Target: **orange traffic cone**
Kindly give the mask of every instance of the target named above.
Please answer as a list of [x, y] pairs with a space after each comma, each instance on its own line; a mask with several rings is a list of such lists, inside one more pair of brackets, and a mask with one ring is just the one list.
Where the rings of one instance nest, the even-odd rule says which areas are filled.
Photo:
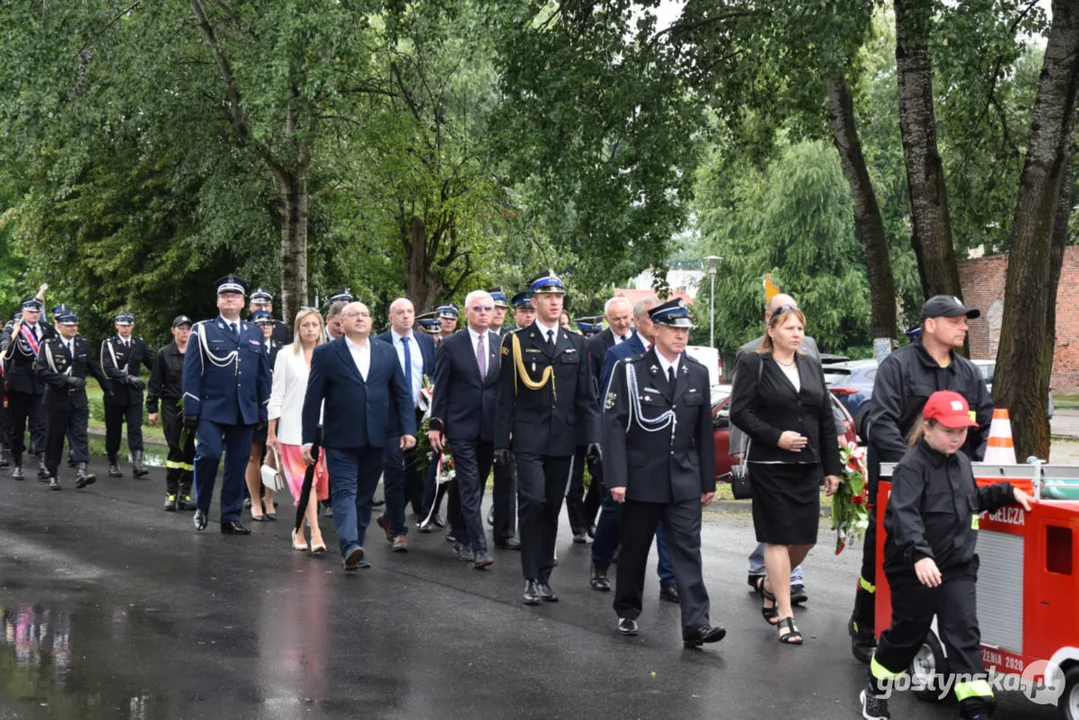
[[1008, 409], [995, 409], [992, 420], [985, 455], [983, 462], [991, 464], [1017, 464]]

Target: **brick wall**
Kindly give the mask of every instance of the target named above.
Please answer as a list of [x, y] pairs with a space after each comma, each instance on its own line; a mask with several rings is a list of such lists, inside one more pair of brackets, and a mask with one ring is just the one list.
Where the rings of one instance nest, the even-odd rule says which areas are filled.
[[[998, 348], [1008, 261], [1007, 254], [958, 262], [964, 303], [982, 310], [982, 316], [970, 322], [969, 339], [972, 358], [995, 358]], [[1066, 248], [1057, 299], [1057, 322], [1053, 372], [1051, 382], [1054, 392], [1074, 393], [1079, 389], [1079, 308], [1075, 303], [1075, 290], [1079, 288], [1079, 245]]]

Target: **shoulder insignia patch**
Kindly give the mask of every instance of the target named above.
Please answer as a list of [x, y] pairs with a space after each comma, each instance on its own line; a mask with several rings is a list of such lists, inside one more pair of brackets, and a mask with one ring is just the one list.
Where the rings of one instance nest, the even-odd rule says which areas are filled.
[[504, 344], [501, 348], [501, 356], [505, 356], [510, 354], [510, 348], [505, 345]]

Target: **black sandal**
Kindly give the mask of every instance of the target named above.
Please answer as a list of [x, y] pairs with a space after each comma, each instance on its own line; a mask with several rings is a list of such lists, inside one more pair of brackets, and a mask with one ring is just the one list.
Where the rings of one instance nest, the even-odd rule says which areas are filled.
[[[765, 620], [771, 625], [776, 626], [778, 622], [778, 607], [775, 595], [764, 588], [765, 578], [762, 577], [757, 580], [756, 592], [762, 599], [761, 613]], [[771, 602], [773, 606], [769, 607], [764, 606], [763, 602]]]
[[[793, 615], [780, 620], [777, 626], [779, 629], [779, 642], [786, 644], [790, 644], [799, 645], [803, 644], [803, 636], [794, 624]], [[785, 628], [788, 632], [784, 633]]]

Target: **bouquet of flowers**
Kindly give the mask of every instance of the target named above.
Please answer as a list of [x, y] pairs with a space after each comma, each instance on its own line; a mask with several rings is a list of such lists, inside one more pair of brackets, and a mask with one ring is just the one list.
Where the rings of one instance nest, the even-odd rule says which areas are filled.
[[836, 555], [840, 554], [847, 545], [859, 543], [868, 527], [869, 510], [867, 506], [867, 478], [865, 449], [852, 442], [840, 450], [840, 457], [843, 467], [840, 484], [833, 497], [832, 516], [832, 527], [837, 533]]
[[417, 442], [412, 461], [421, 475], [425, 475], [432, 462], [438, 462], [438, 485], [455, 479], [455, 467], [448, 443], [444, 442], [442, 454], [436, 453], [432, 447], [428, 435], [430, 428], [431, 409], [433, 397], [433, 387], [428, 376], [424, 375], [422, 382], [423, 386], [420, 392], [420, 406], [425, 412], [418, 433]]

